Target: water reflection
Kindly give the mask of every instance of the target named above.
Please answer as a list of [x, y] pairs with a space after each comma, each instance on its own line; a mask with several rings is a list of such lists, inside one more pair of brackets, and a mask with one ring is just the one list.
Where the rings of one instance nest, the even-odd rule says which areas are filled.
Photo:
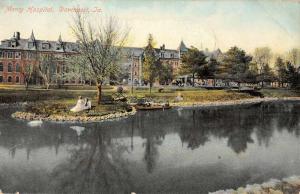
[[121, 191], [125, 193], [129, 193], [132, 187], [130, 181], [130, 174], [126, 167], [126, 161], [122, 158], [122, 154], [127, 151], [127, 147], [116, 143], [112, 143], [112, 138], [108, 132], [102, 129], [100, 125], [94, 124], [94, 129], [90, 130], [83, 134], [83, 141], [89, 143], [84, 143], [74, 149], [70, 150], [71, 154], [69, 159], [56, 167], [51, 174], [51, 180], [53, 180], [52, 187], [55, 193], [118, 193]]
[[[206, 192], [226, 188], [235, 187], [271, 178], [278, 178], [300, 172], [296, 167], [300, 165], [300, 154], [297, 148], [300, 144], [300, 121], [300, 103], [264, 103], [260, 105], [244, 107], [230, 108], [183, 109], [166, 111], [148, 112], [140, 112], [136, 116], [114, 122], [109, 122], [84, 124], [67, 124], [45, 123], [41, 126], [30, 128], [26, 122], [8, 119], [6, 114], [15, 110], [2, 108], [0, 119], [0, 187], [4, 192], [13, 192], [17, 191], [28, 192], [83, 193], [128, 193], [132, 191], [140, 192], [175, 191], [192, 193], [197, 191]], [[280, 171], [273, 172], [274, 167], [283, 166]], [[274, 156], [290, 158], [288, 162]]]

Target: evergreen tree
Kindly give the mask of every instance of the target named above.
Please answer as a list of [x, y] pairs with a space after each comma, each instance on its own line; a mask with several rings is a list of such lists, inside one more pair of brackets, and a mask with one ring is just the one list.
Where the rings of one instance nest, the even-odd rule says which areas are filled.
[[192, 74], [193, 81], [192, 84], [194, 87], [195, 77], [196, 75], [201, 76], [201, 75], [203, 71], [203, 67], [206, 63], [207, 65], [206, 57], [203, 52], [194, 47], [190, 47], [187, 52], [183, 55], [182, 60], [182, 64], [180, 68], [180, 74], [184, 75], [185, 74]]
[[275, 66], [275, 67], [277, 71], [277, 78], [279, 82], [280, 85], [283, 86], [283, 84], [287, 82], [287, 70], [286, 65], [283, 60], [283, 59], [279, 57], [276, 59]]
[[154, 82], [158, 75], [158, 71], [160, 66], [160, 61], [157, 59], [154, 47], [154, 41], [152, 35], [150, 34], [148, 39], [148, 43], [144, 51], [143, 64], [143, 78], [145, 82], [149, 83], [149, 87], [150, 93]]
[[240, 83], [245, 82], [249, 70], [249, 66], [251, 59], [252, 61], [252, 57], [246, 55], [245, 51], [235, 46], [231, 48], [227, 51], [223, 57], [222, 62], [219, 67], [218, 70], [218, 74], [220, 78], [230, 81], [234, 81], [238, 83], [240, 86]]
[[159, 71], [159, 75], [158, 76], [160, 85], [161, 84], [168, 84], [172, 81], [174, 77], [173, 74], [173, 70], [170, 64], [166, 63], [162, 63], [164, 64], [161, 64]]

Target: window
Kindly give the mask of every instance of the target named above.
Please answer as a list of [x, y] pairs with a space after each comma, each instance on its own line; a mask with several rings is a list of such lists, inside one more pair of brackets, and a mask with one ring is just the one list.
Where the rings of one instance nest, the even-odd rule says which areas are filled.
[[3, 71], [3, 63], [0, 63], [0, 71]]
[[20, 83], [18, 82], [20, 81], [18, 75], [16, 78], [16, 83]]
[[17, 42], [16, 41], [12, 41], [11, 43], [11, 47], [16, 47], [17, 46]]
[[4, 52], [2, 51], [0, 51], [0, 58], [4, 58]]
[[21, 58], [21, 53], [20, 52], [16, 52], [15, 55], [16, 60], [17, 59]]
[[14, 53], [12, 52], [8, 52], [7, 55], [8, 53], [8, 58], [13, 58]]
[[3, 78], [4, 77], [0, 76], [0, 83], [3, 82]]
[[28, 42], [28, 48], [30, 48], [34, 47], [34, 43], [32, 42]]
[[42, 43], [42, 49], [49, 49], [50, 47], [48, 43]]
[[12, 77], [10, 75], [8, 78], [8, 82], [12, 82]]
[[11, 63], [9, 63], [8, 66], [8, 72], [12, 72], [13, 71], [13, 67]]
[[16, 72], [20, 72], [20, 65], [18, 64], [16, 64]]
[[172, 52], [171, 54], [171, 58], [174, 58], [174, 54]]

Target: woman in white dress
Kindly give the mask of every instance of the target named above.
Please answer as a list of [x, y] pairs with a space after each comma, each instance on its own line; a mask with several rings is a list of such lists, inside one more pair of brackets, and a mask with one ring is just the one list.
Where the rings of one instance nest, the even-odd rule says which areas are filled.
[[85, 103], [81, 96], [79, 96], [77, 103], [70, 111], [75, 112], [79, 112], [85, 109]]

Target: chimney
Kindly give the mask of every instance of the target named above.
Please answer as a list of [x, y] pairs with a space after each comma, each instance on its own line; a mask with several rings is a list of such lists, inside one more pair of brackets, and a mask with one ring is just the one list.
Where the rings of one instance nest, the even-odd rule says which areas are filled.
[[18, 40], [20, 40], [20, 32], [16, 32], [15, 38]]

